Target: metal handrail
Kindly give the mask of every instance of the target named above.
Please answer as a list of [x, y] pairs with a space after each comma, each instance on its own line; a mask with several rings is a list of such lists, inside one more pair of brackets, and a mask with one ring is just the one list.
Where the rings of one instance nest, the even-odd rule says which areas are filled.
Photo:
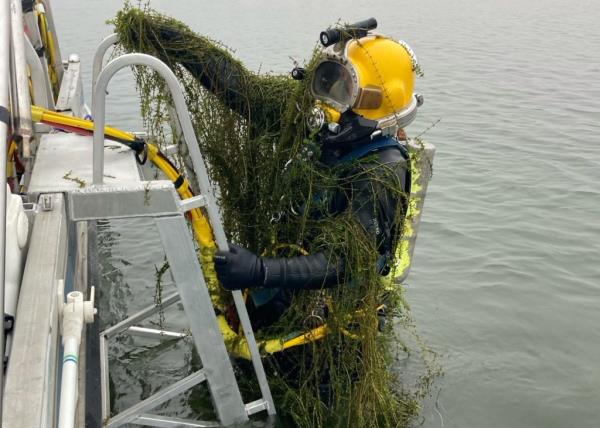
[[[9, 4], [6, 0], [0, 3], [0, 308], [4, 309], [5, 278], [6, 222], [6, 214], [7, 182], [6, 178], [7, 168], [7, 149], [6, 144], [10, 117], [9, 106], [10, 66], [10, 15]], [[3, 368], [0, 372], [0, 425], [2, 420], [4, 373]], [[4, 333], [0, 333], [0, 354], [3, 360], [4, 350]]]
[[[99, 45], [93, 57], [92, 68], [92, 88], [94, 88], [96, 84], [99, 75], [102, 70], [102, 66], [103, 60], [107, 50], [118, 42], [119, 39], [117, 34], [115, 33], [105, 37]], [[92, 95], [93, 98], [93, 92]]]
[[[103, 185], [104, 167], [104, 138], [106, 90], [109, 82], [116, 72], [125, 67], [135, 65], [143, 65], [151, 68], [163, 77], [170, 91], [186, 145], [191, 159], [201, 192], [207, 199], [206, 208], [217, 246], [221, 250], [228, 250], [228, 245], [221, 218], [209, 180], [205, 164], [199, 148], [183, 93], [175, 75], [165, 63], [152, 56], [139, 53], [133, 53], [121, 56], [109, 62], [99, 74], [93, 90], [92, 113], [94, 120], [93, 149], [93, 184], [97, 186]], [[232, 292], [236, 308], [248, 345], [256, 375], [263, 398], [267, 403], [267, 414], [275, 414], [275, 408], [256, 341], [241, 291], [237, 290]]]
[[31, 113], [31, 106], [27, 68], [25, 46], [25, 37], [23, 25], [23, 16], [21, 0], [10, 0], [12, 43], [12, 56], [14, 68], [14, 75], [16, 86], [17, 98], [15, 104], [16, 109], [14, 116], [18, 118], [18, 129], [16, 130], [22, 138], [22, 156], [26, 161], [31, 155], [30, 141], [33, 136], [33, 129]]
[[[104, 58], [109, 48], [115, 45], [119, 42], [119, 34], [113, 33], [102, 40], [93, 56], [92, 75], [92, 88], [95, 87], [99, 73], [101, 72]], [[188, 176], [188, 180], [193, 192], [198, 192], [198, 186], [196, 177], [192, 175]], [[193, 166], [185, 153], [181, 153], [185, 167], [189, 171], [193, 171]], [[178, 136], [182, 134], [178, 121], [174, 120], [171, 120], [171, 123], [174, 129]], [[170, 105], [168, 108], [170, 116], [174, 119], [176, 116], [176, 112]], [[92, 102], [93, 100], [93, 93], [92, 95]]]

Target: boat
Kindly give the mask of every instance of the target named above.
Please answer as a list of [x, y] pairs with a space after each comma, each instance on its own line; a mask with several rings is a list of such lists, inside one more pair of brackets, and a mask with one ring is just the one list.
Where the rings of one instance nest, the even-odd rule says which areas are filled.
[[[243, 350], [231, 348], [227, 334], [233, 334], [215, 312], [208, 282], [196, 252], [197, 243], [209, 243], [223, 250], [228, 245], [219, 210], [179, 83], [170, 69], [158, 59], [144, 54], [128, 53], [105, 62], [106, 51], [119, 41], [117, 35], [109, 35], [98, 45], [93, 62], [91, 109], [84, 99], [80, 57], [74, 53], [63, 59], [49, 0], [5, 0], [0, 7], [0, 193], [0, 306], [4, 306], [4, 333], [0, 337], [6, 370], [0, 372], [0, 421], [2, 427], [117, 427], [129, 424], [162, 427], [230, 426], [247, 422], [253, 414], [276, 415], [276, 407], [241, 291], [233, 291], [233, 299], [243, 334]], [[94, 290], [98, 283], [97, 221], [104, 219], [148, 218], [156, 223], [177, 290], [160, 301], [100, 331]], [[111, 341], [120, 335], [145, 336], [157, 341], [180, 337], [188, 333], [141, 326], [146, 319], [174, 303], [182, 303], [192, 339], [203, 366], [198, 371], [178, 380], [117, 414], [111, 408], [109, 354]], [[124, 131], [105, 126], [106, 87], [120, 69], [133, 66], [150, 67], [164, 78], [175, 104], [173, 119], [183, 138], [197, 182], [196, 192], [168, 158], [176, 148], [161, 150], [143, 140], [143, 133]], [[207, 385], [217, 419], [213, 421], [188, 420], [164, 415], [156, 410], [162, 403], [200, 384]], [[412, 190], [413, 211], [402, 246], [408, 259], [405, 268], [407, 274], [415, 242], [435, 147], [426, 143], [412, 142], [427, 155], [418, 162]], [[251, 361], [259, 392], [250, 402], [243, 401], [230, 357], [240, 355]], [[160, 178], [146, 177], [139, 166], [140, 156], [151, 161], [163, 172]], [[296, 344], [308, 339], [306, 335], [294, 338]]]

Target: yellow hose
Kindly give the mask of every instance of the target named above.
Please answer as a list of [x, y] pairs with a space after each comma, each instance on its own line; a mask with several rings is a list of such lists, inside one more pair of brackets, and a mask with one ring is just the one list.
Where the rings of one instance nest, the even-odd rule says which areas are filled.
[[[222, 312], [226, 312], [229, 303], [221, 300], [219, 290], [220, 285], [215, 271], [213, 258], [217, 248], [210, 223], [201, 208], [193, 208], [189, 213], [194, 237], [200, 248], [199, 258], [203, 268], [203, 272], [214, 306]], [[176, 168], [160, 151], [156, 145], [146, 143], [146, 147], [148, 159], [162, 171], [168, 179], [174, 183], [177, 192], [182, 200], [193, 197], [189, 183]], [[258, 341], [258, 345], [266, 354], [271, 354], [322, 339], [328, 333], [327, 325], [322, 325], [304, 334], [300, 334], [286, 341], [279, 338]], [[32, 121], [37, 122], [44, 122], [58, 126], [63, 125], [92, 132], [94, 127], [93, 122], [55, 112], [36, 106], [32, 106]], [[235, 356], [246, 359], [251, 359], [246, 339], [231, 329], [224, 316], [218, 315], [219, 326], [229, 350]], [[134, 142], [138, 140], [133, 133], [106, 126], [104, 132], [105, 136], [123, 141]], [[304, 251], [300, 247], [300, 252]]]
[[[58, 113], [41, 107], [32, 105], [32, 120], [36, 122], [41, 122], [45, 121], [54, 123], [58, 125], [65, 125], [71, 127], [77, 128], [91, 132], [94, 130], [94, 123], [91, 121]], [[104, 134], [110, 138], [115, 138], [119, 140], [131, 141], [132, 142], [136, 140], [135, 135], [106, 125]]]
[[30, 103], [33, 104], [35, 99], [35, 89], [33, 83], [31, 72], [31, 68], [27, 64], [28, 83], [30, 98]]

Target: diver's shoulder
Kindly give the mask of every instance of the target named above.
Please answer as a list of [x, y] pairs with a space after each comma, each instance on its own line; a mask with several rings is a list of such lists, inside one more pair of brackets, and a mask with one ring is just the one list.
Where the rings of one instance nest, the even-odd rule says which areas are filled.
[[378, 162], [386, 164], [389, 163], [405, 163], [408, 158], [408, 152], [404, 142], [400, 141], [395, 138], [391, 137], [387, 139], [387, 144], [383, 145], [380, 149], [376, 150], [375, 152], [378, 158]]

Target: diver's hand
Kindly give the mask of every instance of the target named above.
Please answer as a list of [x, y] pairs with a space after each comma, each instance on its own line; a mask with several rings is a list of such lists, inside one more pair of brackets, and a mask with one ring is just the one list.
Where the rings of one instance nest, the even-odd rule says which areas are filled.
[[250, 251], [242, 247], [233, 244], [229, 244], [229, 251], [218, 251], [214, 257], [215, 269], [219, 280], [224, 288], [228, 290], [235, 290], [262, 286], [264, 282], [264, 272], [262, 259]]

